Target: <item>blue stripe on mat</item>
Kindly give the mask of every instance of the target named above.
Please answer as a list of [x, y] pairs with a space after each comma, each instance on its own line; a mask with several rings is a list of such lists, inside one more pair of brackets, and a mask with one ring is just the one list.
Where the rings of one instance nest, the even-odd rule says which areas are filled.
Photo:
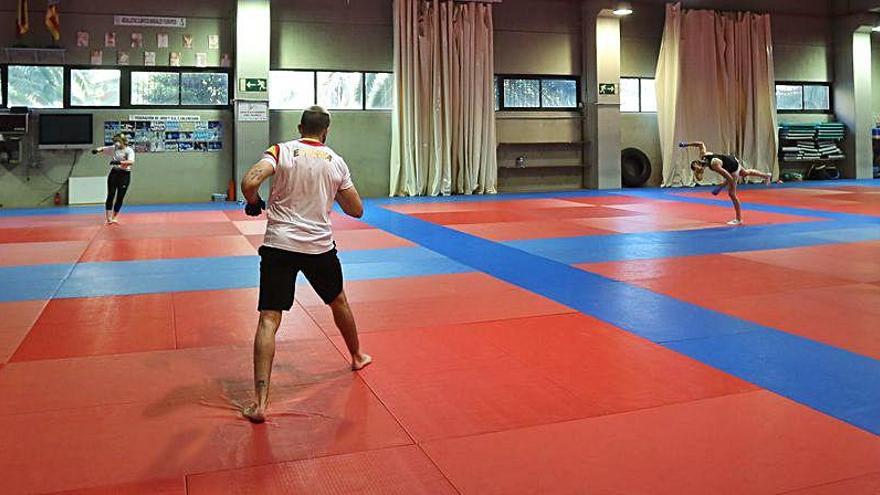
[[[0, 302], [35, 299], [89, 297], [257, 287], [259, 280], [259, 256], [242, 256], [238, 257], [194, 258], [82, 263], [75, 265], [41, 265], [0, 268]], [[423, 248], [406, 247], [387, 249], [340, 252], [345, 278], [350, 281], [460, 273], [471, 271], [468, 267]]]
[[583, 236], [579, 237], [521, 240], [504, 242], [509, 246], [540, 256], [568, 264], [617, 261], [687, 256], [774, 249], [793, 248], [843, 242], [856, 242], [880, 239], [880, 227], [871, 225], [855, 224], [821, 221], [815, 222], [747, 227], [729, 227], [682, 231]]
[[579, 270], [567, 265], [500, 244], [485, 240], [382, 208], [369, 210], [366, 222], [421, 245], [463, 264], [607, 322], [799, 402], [874, 433], [880, 435], [880, 361], [716, 312], [666, 296]]

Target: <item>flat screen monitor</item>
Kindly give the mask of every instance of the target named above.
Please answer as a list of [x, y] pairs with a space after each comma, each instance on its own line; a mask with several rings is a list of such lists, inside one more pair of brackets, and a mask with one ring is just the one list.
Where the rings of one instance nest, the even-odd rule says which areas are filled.
[[44, 149], [84, 149], [93, 146], [93, 114], [78, 114], [67, 113], [63, 114], [39, 114], [39, 148]]

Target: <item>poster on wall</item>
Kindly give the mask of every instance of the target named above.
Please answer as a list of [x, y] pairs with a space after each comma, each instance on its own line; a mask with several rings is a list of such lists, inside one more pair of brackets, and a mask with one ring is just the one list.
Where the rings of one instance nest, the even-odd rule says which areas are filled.
[[237, 120], [240, 122], [263, 122], [269, 120], [269, 107], [268, 102], [262, 101], [240, 101], [238, 104]]
[[144, 54], [144, 65], [147, 66], [155, 66], [156, 64], [156, 52], [152, 51], [145, 51]]
[[107, 145], [112, 145], [112, 139], [116, 134], [121, 133], [129, 138], [131, 144], [137, 153], [175, 152], [217, 152], [223, 150], [223, 125], [222, 121], [181, 120], [171, 117], [167, 120], [159, 120], [155, 117], [141, 116], [144, 120], [112, 121], [106, 121], [104, 125], [104, 140]]
[[157, 47], [160, 48], [169, 48], [169, 37], [168, 33], [158, 33], [157, 36]]
[[120, 65], [129, 65], [130, 63], [130, 57], [128, 52], [124, 51], [118, 51], [117, 54], [117, 64]]
[[110, 48], [115, 48], [117, 44], [117, 34], [114, 32], [105, 32], [105, 39], [104, 43], [105, 47]]
[[121, 26], [146, 27], [159, 28], [185, 28], [187, 24], [187, 18], [169, 17], [143, 16], [125, 15], [116, 15], [114, 18], [114, 25]]
[[193, 36], [190, 34], [184, 34], [183, 37], [183, 45], [184, 49], [192, 49], [193, 47]]
[[208, 36], [208, 49], [213, 50], [219, 50], [220, 43], [219, 36], [220, 35], [214, 34]]
[[138, 49], [143, 47], [143, 34], [138, 32], [132, 32], [131, 35], [131, 48]]
[[196, 59], [195, 65], [198, 67], [206, 67], [207, 65], [207, 53], [196, 53], [195, 56], [195, 61]]
[[78, 31], [76, 37], [76, 46], [79, 48], [85, 48], [89, 47], [90, 43], [90, 33], [86, 31]]
[[103, 65], [103, 50], [99, 49], [95, 49], [91, 51], [90, 60], [91, 65]]
[[171, 52], [169, 55], [169, 65], [173, 67], [179, 67], [181, 64], [181, 57], [179, 52]]

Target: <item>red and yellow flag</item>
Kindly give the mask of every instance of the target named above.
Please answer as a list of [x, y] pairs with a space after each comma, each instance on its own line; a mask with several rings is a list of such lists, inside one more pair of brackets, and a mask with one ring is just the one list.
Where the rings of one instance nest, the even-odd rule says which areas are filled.
[[16, 32], [18, 37], [24, 36], [29, 30], [28, 4], [27, 0], [18, 0], [18, 6], [16, 24]]
[[55, 42], [59, 41], [61, 36], [60, 29], [60, 19], [58, 9], [59, 0], [48, 0], [45, 20], [45, 24]]

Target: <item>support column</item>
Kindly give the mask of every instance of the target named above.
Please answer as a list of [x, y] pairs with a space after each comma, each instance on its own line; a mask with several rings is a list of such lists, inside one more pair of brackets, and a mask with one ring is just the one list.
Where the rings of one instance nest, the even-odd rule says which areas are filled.
[[616, 189], [621, 187], [620, 83], [620, 19], [608, 10], [599, 8], [591, 2], [586, 2], [583, 12], [584, 40], [583, 44], [585, 93], [584, 154], [587, 169], [585, 173], [585, 186], [598, 189]]
[[[234, 178], [236, 182], [236, 189], [242, 177], [249, 167], [259, 160], [262, 153], [269, 147], [270, 131], [267, 111], [265, 120], [252, 120], [240, 121], [240, 107], [249, 103], [264, 103], [268, 108], [268, 92], [249, 90], [243, 84], [245, 79], [268, 79], [270, 66], [271, 28], [270, 0], [237, 0], [236, 11], [236, 24], [234, 132], [235, 148]], [[262, 197], [267, 197], [265, 190]]]
[[846, 178], [868, 179], [873, 177], [872, 165], [873, 161], [871, 128], [873, 127], [872, 114], [872, 63], [870, 25], [860, 18], [841, 18], [835, 22], [835, 35], [834, 56], [835, 60], [834, 109], [837, 119], [847, 126], [847, 135], [843, 144], [846, 160], [841, 167], [842, 176]]

